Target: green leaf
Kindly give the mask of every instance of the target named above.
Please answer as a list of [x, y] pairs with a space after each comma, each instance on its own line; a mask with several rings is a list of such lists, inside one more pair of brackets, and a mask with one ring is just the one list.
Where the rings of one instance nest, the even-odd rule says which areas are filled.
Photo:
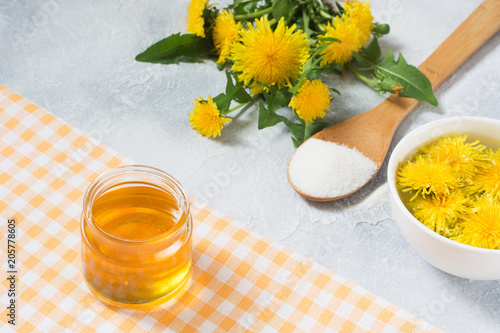
[[[341, 43], [341, 40], [335, 38], [329, 37], [322, 37], [317, 39], [319, 40], [317, 41], [324, 41], [325, 43], [320, 44], [314, 48], [316, 50], [312, 53], [314, 54], [310, 57], [314, 58], [318, 56], [328, 47], [332, 44], [335, 43]], [[316, 60], [321, 60], [321, 57], [320, 57]]]
[[373, 62], [377, 62], [381, 56], [381, 50], [378, 42], [378, 38], [374, 37], [368, 46], [362, 51], [365, 58]]
[[326, 122], [315, 122], [313, 123], [307, 123], [305, 127], [304, 141], [306, 140], [313, 135], [317, 133], [325, 128], [330, 124]]
[[338, 3], [340, 2], [336, 2], [336, 5], [340, 15], [338, 16], [343, 16], [341, 15], [345, 13], [345, 12], [344, 8]]
[[193, 34], [184, 34], [176, 33], [154, 44], [148, 48], [142, 53], [136, 56], [135, 60], [142, 62], [169, 64], [177, 64], [182, 61], [185, 62], [203, 62], [204, 58], [212, 54], [213, 46], [209, 40]]
[[272, 6], [273, 17], [278, 21], [283, 17], [287, 18], [293, 10], [293, 4], [292, 0], [274, 0]]
[[233, 78], [230, 72], [226, 70], [226, 74], [227, 80], [226, 89], [225, 93], [221, 93], [212, 99], [217, 105], [217, 106], [220, 111], [221, 115], [228, 114], [231, 103], [233, 100], [241, 104], [244, 103], [248, 103], [252, 101], [251, 97], [245, 89], [242, 82], [236, 80], [236, 86], [233, 82]]
[[279, 90], [275, 88], [277, 87], [271, 87], [270, 92], [271, 93], [263, 93], [264, 97], [269, 108], [274, 112], [280, 108], [286, 106], [289, 102], [292, 96], [293, 95], [286, 90]]
[[342, 65], [334, 63], [335, 64], [332, 64], [321, 66], [321, 70], [324, 71], [331, 71], [339, 75], [340, 75], [344, 74], [345, 70], [345, 69]]
[[311, 69], [310, 69], [307, 74], [309, 80], [311, 81], [317, 79], [324, 70], [324, 67], [315, 67]]
[[300, 123], [296, 123], [289, 120], [284, 121], [293, 136], [292, 140], [295, 147], [296, 148], [313, 135], [330, 125], [326, 122], [310, 123], [306, 123], [300, 119]]
[[257, 7], [257, 2], [253, 0], [234, 0], [232, 4], [228, 6], [228, 8], [233, 10], [234, 15], [241, 15], [250, 13], [255, 11]]
[[[342, 41], [336, 38], [330, 37], [320, 37], [316, 40], [320, 41], [329, 42], [340, 42]], [[324, 43], [326, 44], [321, 44], [325, 47], [329, 46], [331, 44]], [[322, 49], [319, 50], [322, 51]]]
[[252, 98], [244, 88], [242, 85], [234, 92], [233, 96], [232, 94], [234, 100], [239, 103], [248, 103], [252, 101]]
[[330, 91], [335, 93], [339, 95], [341, 95], [340, 91], [336, 90], [338, 89], [332, 88], [328, 88], [329, 90]]
[[357, 52], [353, 52], [354, 57], [356, 61], [360, 64], [364, 66], [366, 66], [365, 70], [371, 70], [373, 67], [373, 63], [371, 62], [367, 59]]
[[264, 92], [262, 93], [267, 105], [267, 109], [261, 101], [259, 104], [259, 113], [258, 128], [261, 129], [268, 127], [273, 126], [280, 122], [288, 120], [283, 116], [276, 114], [276, 111], [280, 108], [286, 106], [289, 102], [292, 95], [285, 90], [279, 90], [274, 86], [269, 88], [269, 93]]
[[245, 89], [243, 85], [243, 82], [239, 81], [235, 77], [236, 85], [233, 83], [233, 79], [231, 73], [228, 71], [226, 71], [227, 82], [226, 89], [226, 95], [230, 97], [233, 101], [234, 100], [239, 103], [247, 103], [253, 100], [252, 99], [251, 97]]
[[305, 140], [303, 140], [305, 132], [305, 122], [301, 121], [301, 123], [296, 123], [291, 121], [287, 119], [285, 123], [288, 128], [293, 136], [292, 139], [294, 139], [294, 145], [296, 141], [297, 143], [298, 141], [299, 145]]
[[213, 100], [216, 104], [221, 114], [221, 115], [225, 115], [229, 109], [231, 100], [231, 98], [226, 95], [227, 94], [221, 93], [220, 94], [213, 98]]
[[298, 148], [303, 142], [293, 137], [292, 136], [292, 141], [295, 148]]
[[259, 107], [258, 128], [259, 130], [264, 128], [273, 126], [285, 120], [286, 118], [277, 114], [276, 113], [269, 105], [267, 109], [262, 102], [259, 102]]
[[408, 65], [401, 52], [397, 61], [395, 61], [393, 52], [389, 50], [383, 59], [379, 62], [373, 65], [376, 72], [380, 79], [388, 77], [394, 80], [403, 86], [404, 90], [398, 95], [405, 97], [409, 97], [428, 102], [432, 105], [436, 106], [438, 103], [433, 93], [431, 84], [427, 77], [415, 67], [409, 64]]

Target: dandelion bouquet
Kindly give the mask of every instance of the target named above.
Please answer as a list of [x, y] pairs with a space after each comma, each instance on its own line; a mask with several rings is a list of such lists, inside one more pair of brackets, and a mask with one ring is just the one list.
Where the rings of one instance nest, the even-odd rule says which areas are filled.
[[[430, 82], [417, 68], [407, 63], [401, 53], [397, 60], [390, 49], [383, 57], [378, 40], [390, 30], [388, 25], [374, 22], [369, 3], [357, 1], [334, 4], [324, 0], [235, 0], [226, 8], [218, 8], [207, 0], [192, 0], [187, 9], [187, 34], [174, 34], [154, 44], [136, 57], [136, 61], [167, 64], [177, 64], [181, 62], [200, 62], [211, 58], [226, 73], [227, 83], [225, 91], [214, 97], [198, 97], [190, 115], [190, 125], [203, 136], [214, 137], [220, 135], [223, 126], [232, 120], [229, 114], [258, 102], [258, 128], [262, 129], [283, 122], [291, 132], [293, 143], [297, 147], [310, 136], [326, 127], [329, 123], [316, 121], [325, 116], [331, 106], [332, 94], [340, 92], [333, 87], [329, 87], [320, 79], [329, 73], [344, 76], [351, 73], [380, 93], [388, 92], [437, 104]], [[288, 117], [275, 112], [284, 106], [292, 109]]]

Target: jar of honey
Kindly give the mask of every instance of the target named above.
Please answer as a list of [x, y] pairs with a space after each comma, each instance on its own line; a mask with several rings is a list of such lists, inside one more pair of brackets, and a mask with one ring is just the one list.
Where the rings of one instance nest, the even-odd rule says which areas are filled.
[[186, 288], [191, 275], [192, 223], [188, 199], [180, 183], [168, 174], [158, 169], [146, 166], [131, 165], [116, 168], [98, 177], [89, 187], [84, 196], [81, 224], [82, 246], [82, 270], [87, 284], [93, 293], [105, 303], [118, 307], [134, 309], [153, 307], [171, 300], [178, 295]]

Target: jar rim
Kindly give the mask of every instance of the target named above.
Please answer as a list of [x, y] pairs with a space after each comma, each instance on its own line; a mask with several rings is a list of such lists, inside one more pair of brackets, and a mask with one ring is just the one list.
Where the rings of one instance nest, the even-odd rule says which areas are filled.
[[148, 238], [133, 239], [123, 238], [104, 230], [95, 220], [92, 214], [92, 204], [95, 197], [99, 195], [99, 190], [106, 189], [105, 185], [111, 181], [115, 177], [127, 174], [138, 177], [140, 174], [154, 176], [158, 180], [168, 182], [169, 187], [176, 193], [172, 193], [178, 202], [180, 211], [182, 211], [182, 216], [176, 222], [189, 218], [190, 203], [187, 195], [183, 187], [178, 180], [163, 170], [153, 167], [145, 165], [134, 164], [132, 165], [125, 165], [114, 168], [103, 173], [94, 179], [89, 186], [83, 196], [83, 216], [82, 223], [85, 220], [102, 235], [116, 242], [139, 244], [146, 243], [150, 244], [159, 241], [174, 237], [178, 234], [183, 232], [183, 224], [175, 223], [174, 230], [170, 230], [159, 235]]

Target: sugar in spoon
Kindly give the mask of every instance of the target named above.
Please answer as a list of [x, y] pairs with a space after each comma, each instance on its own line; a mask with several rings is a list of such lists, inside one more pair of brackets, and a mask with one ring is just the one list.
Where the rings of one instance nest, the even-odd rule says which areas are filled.
[[[408, 114], [419, 104], [418, 100], [392, 95], [381, 104], [366, 112], [336, 124], [317, 133], [301, 145], [290, 159], [287, 170], [288, 179], [294, 190], [307, 199], [315, 201], [332, 201], [349, 196], [365, 185], [377, 173], [385, 158], [394, 134], [399, 125]], [[500, 30], [500, 0], [485, 0], [427, 59], [418, 67], [430, 80], [433, 91], [437, 88], [478, 49], [496, 33]], [[373, 175], [360, 175], [365, 178], [358, 179], [351, 187], [341, 191], [333, 191], [329, 193], [313, 193], [307, 186], [303, 186], [304, 179], [296, 173], [306, 171], [310, 173], [305, 181], [320, 182], [327, 181], [321, 173], [314, 173], [315, 164], [324, 162], [325, 158], [318, 153], [309, 154], [307, 163], [311, 170], [304, 170], [303, 166], [297, 170], [294, 159], [303, 152], [304, 147], [311, 144], [310, 140], [319, 140], [334, 143], [350, 150], [356, 155], [360, 153], [374, 163]], [[347, 179], [353, 179], [358, 175], [352, 174], [338, 175]], [[344, 165], [341, 170], [353, 173], [354, 169], [350, 170], [349, 165]], [[344, 161], [333, 161], [338, 164]]]

